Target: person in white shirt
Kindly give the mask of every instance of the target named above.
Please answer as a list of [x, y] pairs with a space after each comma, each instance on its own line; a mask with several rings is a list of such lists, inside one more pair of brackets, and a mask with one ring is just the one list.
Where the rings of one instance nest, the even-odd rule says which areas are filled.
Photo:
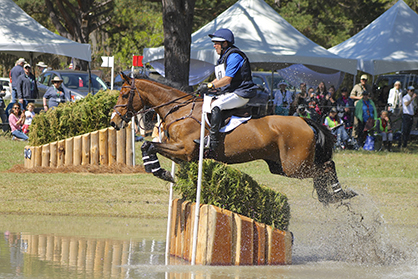
[[415, 110], [415, 99], [418, 95], [414, 92], [415, 88], [413, 86], [409, 86], [407, 89], [407, 94], [403, 97], [402, 101], [403, 107], [402, 126], [402, 130], [401, 147], [403, 148], [407, 147], [407, 144], [413, 123], [413, 117]]
[[274, 100], [275, 114], [278, 115], [283, 115], [287, 116], [289, 115], [289, 111], [290, 105], [292, 102], [292, 93], [286, 90], [287, 84], [284, 82], [280, 82], [278, 85], [279, 89], [274, 91]]
[[402, 106], [402, 94], [401, 83], [400, 81], [396, 81], [393, 88], [391, 89], [390, 89], [388, 98], [387, 103], [388, 107], [388, 111], [396, 115], [398, 115], [401, 110]]

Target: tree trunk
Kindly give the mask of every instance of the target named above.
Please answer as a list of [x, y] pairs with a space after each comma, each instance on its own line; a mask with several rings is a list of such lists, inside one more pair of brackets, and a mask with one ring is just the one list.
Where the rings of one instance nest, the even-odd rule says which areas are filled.
[[162, 0], [163, 6], [163, 17], [164, 39], [165, 54], [164, 55], [165, 77], [169, 80], [173, 82], [179, 83], [180, 86], [185, 87], [189, 85], [190, 46], [191, 42], [191, 36], [194, 12], [195, 0]]

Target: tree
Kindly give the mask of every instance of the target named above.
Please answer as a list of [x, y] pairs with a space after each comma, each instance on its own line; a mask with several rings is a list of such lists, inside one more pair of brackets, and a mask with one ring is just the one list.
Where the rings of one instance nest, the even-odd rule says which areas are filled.
[[[75, 1], [65, 0], [45, 0], [45, 3], [48, 10], [49, 16], [53, 24], [60, 35], [64, 37], [80, 43], [89, 43], [89, 35], [95, 30], [107, 23], [111, 18], [111, 13], [113, 10], [113, 6], [111, 4], [114, 0], [79, 0]], [[81, 61], [76, 64], [80, 64], [82, 70], [87, 70], [87, 62]]]
[[189, 81], [190, 49], [194, 10], [196, 0], [162, 0], [163, 6], [164, 45], [165, 53], [164, 51], [165, 76], [168, 80], [179, 83], [180, 86], [188, 87]]

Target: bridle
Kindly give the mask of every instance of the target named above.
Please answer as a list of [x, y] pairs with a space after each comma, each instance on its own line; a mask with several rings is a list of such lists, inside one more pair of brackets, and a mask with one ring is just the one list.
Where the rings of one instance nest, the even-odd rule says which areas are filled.
[[[174, 103], [184, 98], [189, 97], [193, 97], [189, 99], [182, 102], [177, 105], [172, 107], [161, 120], [160, 126], [164, 122], [168, 116], [176, 111], [182, 107], [192, 103], [192, 107], [189, 114], [173, 121], [165, 125], [165, 129], [168, 130], [169, 126], [175, 122], [188, 118], [192, 118], [200, 124], [201, 122], [192, 115], [198, 96], [193, 94], [187, 94], [164, 103], [153, 107], [145, 108], [145, 103], [139, 91], [136, 86], [135, 82], [135, 78], [132, 78], [130, 86], [122, 86], [122, 88], [129, 88], [129, 98], [126, 104], [119, 105], [115, 105], [114, 108], [115, 113], [119, 115], [124, 122], [129, 123], [131, 119], [139, 114], [144, 115], [148, 112], [157, 109]], [[135, 110], [133, 106], [133, 101], [135, 94], [138, 94], [142, 104], [142, 109], [138, 111]], [[119, 107], [126, 107], [126, 112], [123, 116], [118, 110]]]

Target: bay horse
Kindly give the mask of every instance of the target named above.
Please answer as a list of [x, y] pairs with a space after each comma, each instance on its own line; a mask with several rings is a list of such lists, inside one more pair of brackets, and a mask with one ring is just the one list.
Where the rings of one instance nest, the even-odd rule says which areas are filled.
[[[313, 178], [314, 188], [317, 192], [319, 201], [325, 204], [336, 202], [354, 197], [356, 193], [348, 189], [342, 189], [337, 177], [335, 164], [332, 160], [333, 148], [335, 138], [326, 127], [306, 118], [290, 116], [269, 115], [256, 119], [251, 119], [230, 132], [222, 134], [222, 138], [216, 160], [229, 164], [242, 163], [255, 160], [264, 160], [267, 164], [271, 173], [299, 179]], [[158, 153], [178, 163], [185, 161], [194, 161], [199, 159], [199, 145], [192, 141], [200, 138], [200, 123], [202, 111], [203, 98], [190, 94], [153, 80], [144, 75], [139, 78], [130, 78], [121, 73], [124, 83], [120, 91], [112, 116], [110, 124], [117, 130], [126, 127], [133, 116], [145, 111], [147, 107], [154, 110], [161, 118], [164, 124], [164, 136], [161, 142], [154, 142], [146, 141], [141, 148], [145, 170], [164, 180], [175, 182], [169, 172], [161, 168], [156, 154]], [[205, 134], [209, 133], [206, 126]]]

